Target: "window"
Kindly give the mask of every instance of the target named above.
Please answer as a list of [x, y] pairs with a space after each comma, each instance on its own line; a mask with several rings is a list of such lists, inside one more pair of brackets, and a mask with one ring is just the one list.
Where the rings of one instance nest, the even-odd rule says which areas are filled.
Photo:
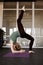
[[[25, 29], [26, 33], [28, 33], [34, 37], [35, 41], [36, 48], [38, 45], [40, 47], [41, 46], [42, 48], [43, 44], [43, 39], [42, 41], [43, 37], [43, 3], [38, 1], [36, 2], [4, 2], [3, 13], [3, 20], [4, 24], [3, 22], [3, 27], [6, 27], [6, 30], [11, 31], [10, 32], [9, 31], [10, 35], [15, 31], [17, 30], [17, 19], [24, 4], [25, 6], [25, 10], [26, 10], [23, 17], [22, 22], [23, 25]], [[9, 29], [10, 30], [8, 30], [8, 29]], [[6, 31], [6, 33], [7, 33], [7, 32]]]

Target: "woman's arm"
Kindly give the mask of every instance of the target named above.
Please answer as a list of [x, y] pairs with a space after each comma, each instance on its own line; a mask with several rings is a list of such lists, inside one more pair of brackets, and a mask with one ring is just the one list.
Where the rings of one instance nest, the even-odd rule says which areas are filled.
[[12, 40], [10, 40], [10, 44], [12, 44], [10, 46], [12, 53], [18, 53], [22, 51], [18, 51], [14, 50], [14, 46], [16, 45], [14, 45]]
[[13, 42], [14, 41], [10, 40], [10, 47], [12, 52], [14, 52], [13, 46]]

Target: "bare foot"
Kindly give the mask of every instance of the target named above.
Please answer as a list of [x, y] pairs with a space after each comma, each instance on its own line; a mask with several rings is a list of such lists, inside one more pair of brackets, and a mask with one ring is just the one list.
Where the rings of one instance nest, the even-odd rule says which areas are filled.
[[22, 8], [23, 11], [25, 11], [25, 4]]
[[34, 51], [30, 50], [29, 49], [29, 53], [36, 53]]

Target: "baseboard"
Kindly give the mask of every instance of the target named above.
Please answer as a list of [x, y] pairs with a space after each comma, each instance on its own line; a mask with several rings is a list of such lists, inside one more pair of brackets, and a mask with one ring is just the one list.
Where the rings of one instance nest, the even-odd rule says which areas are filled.
[[[10, 46], [6, 46], [8, 45], [4, 46], [1, 47], [5, 48], [10, 48]], [[25, 46], [21, 48], [30, 48], [27, 46], [28, 47]], [[43, 48], [43, 47], [32, 47], [35, 48]]]

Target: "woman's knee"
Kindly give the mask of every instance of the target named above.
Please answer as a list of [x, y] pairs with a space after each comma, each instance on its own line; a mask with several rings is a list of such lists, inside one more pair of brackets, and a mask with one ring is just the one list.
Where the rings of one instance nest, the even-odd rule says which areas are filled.
[[32, 41], [34, 41], [34, 38], [32, 36]]

